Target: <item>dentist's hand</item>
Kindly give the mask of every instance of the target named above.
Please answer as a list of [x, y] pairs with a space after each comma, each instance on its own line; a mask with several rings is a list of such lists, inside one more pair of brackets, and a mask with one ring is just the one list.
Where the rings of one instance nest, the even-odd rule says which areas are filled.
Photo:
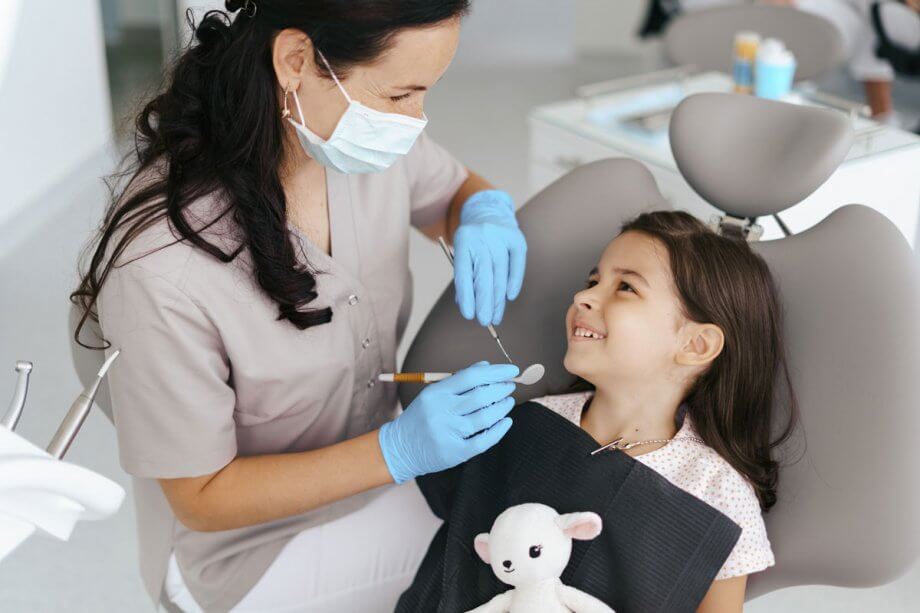
[[514, 400], [510, 396], [516, 386], [510, 379], [520, 374], [518, 367], [510, 364], [489, 365], [488, 361], [480, 361], [444, 380], [426, 386], [400, 416], [379, 428], [379, 442], [387, 466], [396, 483], [401, 483], [428, 473], [442, 471], [457, 465], [487, 450], [499, 441], [510, 428], [512, 420], [506, 416], [514, 406]]
[[513, 202], [509, 194], [500, 190], [485, 190], [474, 194], [461, 206], [460, 225], [453, 236], [455, 297], [464, 318], [471, 319], [475, 315], [482, 326], [501, 323], [505, 308], [505, 299], [514, 300], [521, 290], [525, 269], [527, 247], [525, 238], [515, 218]]

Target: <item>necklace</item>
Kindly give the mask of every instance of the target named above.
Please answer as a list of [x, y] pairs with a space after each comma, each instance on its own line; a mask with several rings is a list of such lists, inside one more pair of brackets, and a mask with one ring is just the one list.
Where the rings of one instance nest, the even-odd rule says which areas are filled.
[[657, 439], [633, 442], [625, 442], [622, 436], [590, 453], [592, 456], [607, 449], [626, 450], [642, 445], [657, 443], [666, 443], [674, 440], [674, 438], [664, 439]]
[[622, 450], [627, 450], [637, 446], [655, 443], [666, 443], [677, 439], [684, 440], [689, 440], [704, 444], [706, 443], [700, 438], [692, 436], [684, 436], [678, 437], [677, 436], [667, 439], [657, 439], [633, 442], [625, 442], [622, 436], [609, 443], [593, 451], [590, 455], [594, 455], [607, 449]]

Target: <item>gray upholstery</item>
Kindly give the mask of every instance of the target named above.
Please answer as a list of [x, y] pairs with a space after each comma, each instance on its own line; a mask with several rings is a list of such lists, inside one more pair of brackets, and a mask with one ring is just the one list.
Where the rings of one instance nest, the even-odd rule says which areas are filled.
[[765, 258], [779, 284], [786, 314], [785, 338], [794, 388], [799, 400], [803, 426], [795, 440], [783, 449], [784, 456], [800, 461], [782, 468], [778, 504], [765, 518], [778, 565], [751, 578], [749, 597], [791, 585], [818, 584], [867, 587], [891, 581], [909, 568], [920, 552], [920, 490], [916, 489], [917, 439], [920, 434], [920, 377], [920, 300], [914, 255], [897, 227], [877, 211], [858, 204], [840, 208], [812, 229], [781, 240], [751, 243], [753, 248]]
[[[792, 380], [801, 413], [801, 427], [777, 455], [783, 462], [777, 504], [765, 518], [778, 565], [750, 577], [747, 599], [788, 586], [814, 584], [866, 587], [891, 581], [909, 568], [920, 552], [920, 491], [911, 485], [916, 481], [916, 442], [920, 429], [920, 377], [915, 376], [920, 360], [920, 282], [912, 252], [896, 226], [871, 208], [852, 204], [839, 209], [816, 226], [791, 238], [751, 244], [768, 262], [782, 292], [785, 315], [785, 338]], [[539, 362], [547, 366], [547, 376], [535, 387], [518, 386], [517, 402], [560, 391], [571, 378], [561, 366], [566, 347], [564, 311], [622, 222], [643, 210], [667, 208], [646, 168], [631, 160], [610, 159], [579, 167], [538, 194], [518, 214], [529, 243], [527, 276], [519, 299], [509, 304], [500, 332], [512, 357], [521, 365]], [[455, 370], [481, 358], [500, 363], [501, 356], [485, 330], [459, 316], [449, 285], [418, 332], [401, 370]], [[421, 389], [419, 385], [402, 385], [399, 397], [405, 407]], [[756, 121], [771, 108], [749, 104], [747, 122]], [[822, 174], [804, 163], [797, 171], [819, 178]], [[822, 120], [808, 109], [798, 108], [805, 116]], [[783, 416], [785, 406], [777, 404], [777, 414]]]
[[677, 107], [672, 116], [669, 131], [671, 146], [678, 168], [686, 181], [703, 199], [735, 217], [753, 217], [771, 215], [799, 203], [824, 183], [844, 160], [853, 142], [853, 133], [849, 118], [841, 112], [824, 108], [796, 105], [739, 94], [706, 93], [688, 96]]
[[831, 22], [819, 16], [801, 11], [792, 7], [751, 4], [738, 6], [715, 7], [687, 13], [675, 18], [670, 24], [664, 36], [665, 53], [671, 62], [678, 65], [692, 65], [702, 70], [714, 70], [731, 74], [734, 37], [737, 32], [746, 30], [758, 32], [763, 37], [773, 37], [781, 39], [797, 58], [796, 81], [810, 80], [836, 66], [844, 59], [843, 41], [839, 32]]

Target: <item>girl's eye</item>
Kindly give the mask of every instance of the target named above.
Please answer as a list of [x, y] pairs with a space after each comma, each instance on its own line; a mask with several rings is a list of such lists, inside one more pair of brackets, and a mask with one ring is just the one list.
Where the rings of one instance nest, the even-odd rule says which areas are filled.
[[595, 280], [588, 280], [586, 284], [586, 287], [589, 288], [595, 286], [593, 285], [597, 285], [597, 281]]
[[411, 94], [413, 92], [409, 92], [407, 93], [399, 96], [391, 97], [390, 99], [395, 102], [408, 98]]
[[529, 554], [531, 558], [536, 558], [540, 556], [541, 554], [542, 548], [541, 544], [536, 546], [532, 546], [529, 550]]
[[630, 288], [628, 289], [634, 293], [635, 293], [635, 291], [629, 284], [625, 282], [621, 282], [620, 285], [620, 287], [624, 287]]

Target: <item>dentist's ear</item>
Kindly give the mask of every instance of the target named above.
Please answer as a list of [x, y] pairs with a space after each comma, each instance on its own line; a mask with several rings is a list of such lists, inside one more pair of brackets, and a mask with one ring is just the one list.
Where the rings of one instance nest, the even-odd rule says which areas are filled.
[[474, 548], [479, 556], [486, 564], [490, 564], [491, 560], [489, 544], [489, 533], [479, 533], [474, 540]]
[[277, 81], [283, 88], [285, 84], [297, 84], [296, 90], [306, 74], [305, 70], [312, 69], [315, 73], [315, 66], [312, 40], [303, 32], [293, 28], [287, 28], [278, 33], [272, 44], [272, 59]]
[[675, 361], [679, 364], [690, 366], [704, 366], [710, 363], [720, 354], [724, 347], [724, 334], [720, 327], [714, 324], [703, 324], [691, 323], [689, 329], [689, 335], [683, 347], [675, 357]]

